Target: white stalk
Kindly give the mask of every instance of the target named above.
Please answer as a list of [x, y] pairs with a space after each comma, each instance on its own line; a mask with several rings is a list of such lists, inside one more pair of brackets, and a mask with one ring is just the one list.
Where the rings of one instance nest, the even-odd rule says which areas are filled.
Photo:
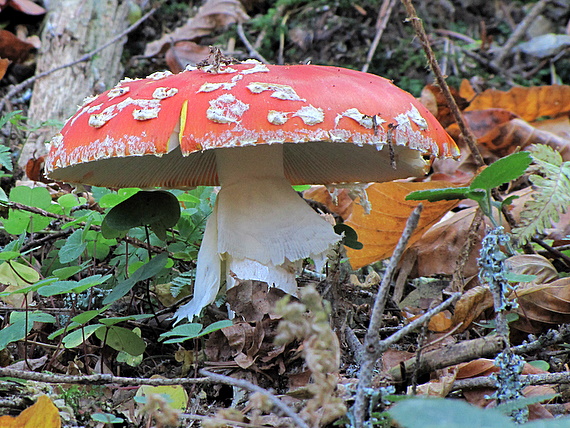
[[[221, 285], [220, 281], [215, 285], [213, 272], [221, 272], [221, 261], [225, 262], [225, 274], [228, 289], [236, 284], [231, 274], [240, 279], [264, 281], [291, 294], [296, 295], [295, 275], [305, 258], [311, 258], [321, 266], [329, 250], [341, 238], [334, 231], [331, 225], [307, 205], [292, 188], [284, 173], [283, 160], [283, 145], [277, 144], [216, 150], [217, 171], [221, 186], [213, 213], [208, 221], [203, 243], [199, 253], [196, 280], [193, 300], [179, 309], [176, 315], [178, 319], [196, 316], [204, 306], [212, 302]], [[210, 249], [213, 239], [217, 240], [217, 249], [215, 253]], [[203, 251], [205, 245], [209, 248]]]

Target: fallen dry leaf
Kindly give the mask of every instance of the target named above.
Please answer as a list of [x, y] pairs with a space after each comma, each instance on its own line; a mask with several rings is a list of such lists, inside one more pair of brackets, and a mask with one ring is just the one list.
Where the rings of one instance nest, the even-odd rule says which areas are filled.
[[0, 57], [8, 59], [15, 62], [21, 62], [25, 60], [30, 52], [34, 47], [33, 45], [22, 40], [12, 33], [6, 30], [0, 29]]
[[9, 59], [4, 58], [0, 58], [0, 80], [4, 77], [9, 66], [11, 62]]
[[210, 53], [209, 47], [199, 45], [193, 42], [187, 41], [181, 41], [176, 43], [175, 43], [169, 48], [165, 54], [165, 60], [170, 70], [174, 73], [182, 72], [186, 67], [188, 65], [194, 66], [208, 57]]
[[346, 188], [339, 188], [331, 189], [333, 193], [325, 186], [312, 186], [311, 188], [303, 192], [303, 197], [317, 202], [322, 204], [333, 213], [339, 215], [344, 220], [348, 219], [352, 213], [354, 203], [354, 199], [350, 195], [350, 189]]
[[[422, 90], [420, 98], [420, 102], [430, 110], [430, 111], [444, 127], [448, 126], [455, 122], [455, 121], [444, 95], [439, 87], [435, 85], [426, 85]], [[468, 101], [460, 95], [458, 91], [454, 88], [450, 88], [452, 94], [460, 110], [462, 110], [468, 106]]]
[[178, 28], [172, 32], [164, 35], [158, 40], [147, 44], [145, 51], [145, 56], [153, 56], [165, 51], [174, 43], [181, 41], [191, 41], [209, 34], [216, 29], [238, 22], [243, 22], [250, 19], [239, 0], [208, 0], [199, 8], [195, 16], [189, 19], [186, 24]]
[[[437, 274], [452, 275], [456, 269], [456, 263], [460, 255], [461, 250], [467, 238], [469, 228], [475, 214], [476, 206], [452, 214], [451, 216], [432, 227], [407, 251], [417, 251], [417, 277], [429, 277]], [[480, 242], [485, 232], [481, 226], [477, 240], [464, 266], [464, 277], [468, 278], [477, 275], [478, 271], [477, 259], [479, 255]]]
[[517, 290], [518, 301], [519, 305], [517, 311], [520, 319], [512, 323], [512, 327], [525, 332], [534, 334], [539, 333], [553, 327], [553, 325], [562, 324], [570, 322], [570, 278], [562, 278], [547, 284], [539, 284]]
[[[570, 112], [570, 86], [564, 85], [553, 85], [549, 86], [527, 87], [515, 87], [506, 92], [493, 89], [488, 89], [474, 97], [465, 111], [482, 110], [490, 108], [499, 108], [506, 109], [519, 116], [526, 121], [531, 122], [543, 116], [556, 116]], [[460, 89], [460, 95], [468, 100], [472, 98], [472, 92], [466, 86], [462, 85]]]
[[473, 321], [477, 320], [482, 313], [486, 310], [493, 307], [493, 297], [488, 287], [484, 286], [476, 286], [463, 294], [456, 305], [454, 314], [452, 318], [452, 326], [462, 325], [458, 328], [457, 333], [460, 333], [469, 328]]
[[10, 7], [28, 15], [40, 15], [46, 13], [46, 10], [42, 7], [30, 0], [5, 0], [0, 3], [0, 10], [6, 7]]
[[[398, 182], [376, 183], [367, 187], [368, 199], [372, 207], [371, 213], [367, 216], [362, 206], [354, 204], [352, 215], [345, 223], [358, 233], [358, 240], [365, 246], [360, 250], [346, 249], [352, 268], [357, 269], [390, 256], [400, 238], [408, 218], [414, 208], [418, 205], [420, 201], [406, 201], [405, 197], [412, 191], [447, 187], [451, 187], [450, 183], [437, 181], [439, 182]], [[451, 209], [457, 205], [458, 201], [447, 201], [431, 202], [423, 201], [424, 207], [418, 226], [409, 241], [409, 245], [413, 245], [432, 225], [436, 223]]]
[[61, 420], [58, 409], [46, 395], [44, 395], [39, 397], [35, 404], [21, 412], [17, 417], [7, 416], [0, 416], [0, 427], [5, 428], [61, 428]]
[[231, 288], [227, 291], [227, 302], [238, 317], [242, 317], [246, 322], [261, 321], [267, 314], [272, 318], [277, 318], [274, 311], [276, 302], [285, 296], [285, 292], [275, 287], [269, 288], [267, 283], [261, 281], [251, 280], [242, 280], [238, 279], [236, 285]]
[[505, 262], [507, 269], [511, 272], [517, 274], [535, 275], [537, 277], [532, 281], [524, 284], [519, 293], [523, 288], [527, 288], [533, 285], [543, 284], [552, 282], [558, 279], [558, 273], [556, 269], [549, 260], [542, 256], [537, 254], [520, 254], [508, 258]]

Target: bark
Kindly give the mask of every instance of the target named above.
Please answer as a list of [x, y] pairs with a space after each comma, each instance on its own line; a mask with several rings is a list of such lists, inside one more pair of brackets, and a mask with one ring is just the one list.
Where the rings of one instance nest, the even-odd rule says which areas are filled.
[[[102, 45], [114, 36], [124, 31], [128, 26], [128, 2], [121, 0], [52, 0], [41, 37], [42, 45], [38, 56], [36, 74], [40, 73], [63, 64], [68, 64]], [[36, 81], [34, 88], [28, 115], [31, 123], [39, 124], [48, 120], [62, 123], [75, 112], [85, 97], [101, 92], [115, 85], [122, 76], [121, 57], [126, 37], [118, 42], [107, 47], [90, 60], [58, 71]], [[38, 157], [46, 153], [45, 143], [58, 131], [59, 126], [45, 126], [30, 135], [22, 150], [19, 162], [21, 167], [32, 157]]]

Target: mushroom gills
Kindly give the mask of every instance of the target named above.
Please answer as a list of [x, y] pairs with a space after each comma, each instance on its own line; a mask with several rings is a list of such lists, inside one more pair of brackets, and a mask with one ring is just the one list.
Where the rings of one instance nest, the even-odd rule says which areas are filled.
[[[218, 195], [215, 208], [208, 220], [202, 245], [198, 256], [197, 269], [193, 300], [179, 309], [175, 316], [178, 320], [198, 315], [202, 308], [213, 301], [221, 285], [222, 261], [225, 266], [224, 274], [228, 289], [235, 285], [237, 279], [263, 281], [295, 296], [297, 287], [295, 277], [304, 259], [311, 258], [321, 268], [329, 251], [342, 238], [334, 232], [332, 225], [320, 216], [292, 189], [291, 184], [285, 177], [283, 163], [283, 145], [277, 144], [216, 150], [216, 160], [221, 189]], [[215, 251], [213, 241], [218, 241]]]

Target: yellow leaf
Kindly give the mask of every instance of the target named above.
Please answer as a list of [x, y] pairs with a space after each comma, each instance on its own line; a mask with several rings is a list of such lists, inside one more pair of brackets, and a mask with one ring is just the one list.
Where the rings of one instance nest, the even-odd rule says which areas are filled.
[[147, 396], [151, 394], [159, 394], [167, 397], [168, 405], [173, 409], [183, 411], [186, 409], [189, 398], [187, 393], [182, 385], [171, 385], [157, 386], [143, 385], [137, 390], [136, 396]]
[[61, 428], [61, 421], [57, 407], [52, 402], [46, 395], [39, 397], [38, 401], [35, 404], [21, 412], [17, 417], [7, 416], [0, 416], [0, 428]]
[[[434, 182], [396, 182], [376, 183], [366, 188], [372, 208], [371, 214], [366, 215], [362, 206], [353, 203], [353, 213], [345, 223], [354, 229], [358, 234], [358, 240], [365, 246], [360, 250], [346, 249], [352, 268], [357, 269], [388, 257], [391, 255], [402, 233], [409, 215], [420, 201], [406, 201], [405, 197], [413, 191], [430, 189], [452, 187], [450, 183], [442, 181]], [[410, 246], [419, 239], [427, 229], [437, 222], [451, 209], [459, 202], [454, 200], [433, 202], [423, 201], [424, 207], [418, 226], [409, 241]]]

